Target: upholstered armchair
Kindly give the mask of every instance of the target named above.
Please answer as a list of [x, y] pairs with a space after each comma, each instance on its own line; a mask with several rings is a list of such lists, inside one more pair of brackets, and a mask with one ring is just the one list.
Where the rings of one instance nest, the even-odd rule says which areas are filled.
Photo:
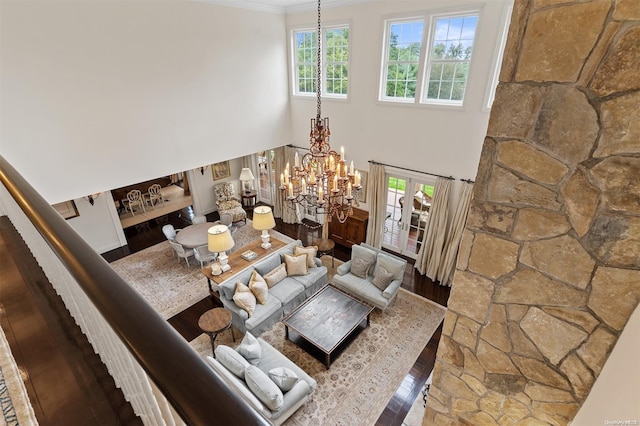
[[224, 182], [214, 185], [214, 187], [216, 198], [216, 203], [218, 211], [221, 216], [226, 213], [231, 214], [233, 223], [244, 220], [246, 224], [247, 214], [243, 208], [239, 199], [235, 194], [232, 184], [228, 182]]

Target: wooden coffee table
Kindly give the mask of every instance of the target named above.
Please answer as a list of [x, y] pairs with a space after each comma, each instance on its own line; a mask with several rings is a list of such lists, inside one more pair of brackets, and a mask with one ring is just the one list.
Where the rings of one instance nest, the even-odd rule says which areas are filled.
[[[330, 367], [332, 354], [337, 350], [346, 339], [358, 332], [362, 328], [366, 328], [370, 322], [370, 313], [375, 309], [371, 306], [361, 302], [342, 291], [330, 285], [326, 285], [304, 303], [282, 319], [285, 326], [285, 337], [290, 340], [289, 329], [293, 330], [305, 341], [324, 353], [326, 368]], [[364, 327], [360, 327], [362, 323], [365, 323]]]

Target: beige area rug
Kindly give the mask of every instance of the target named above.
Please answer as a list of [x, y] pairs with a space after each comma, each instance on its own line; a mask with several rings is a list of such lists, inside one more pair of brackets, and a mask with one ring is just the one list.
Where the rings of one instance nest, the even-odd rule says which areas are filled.
[[38, 423], [27, 393], [24, 383], [20, 374], [20, 370], [13, 357], [10, 348], [3, 330], [0, 327], [0, 406], [2, 409], [2, 417], [0, 417], [0, 426], [27, 425], [37, 425]]
[[[284, 324], [279, 322], [260, 336], [312, 376], [319, 384], [311, 399], [284, 424], [289, 425], [370, 425], [374, 424], [443, 319], [446, 308], [405, 290], [401, 289], [397, 299], [384, 313], [377, 309], [371, 314], [371, 323], [337, 358], [327, 371], [324, 364], [284, 338]], [[211, 355], [212, 351], [209, 338], [204, 333], [190, 343], [202, 356]], [[240, 340], [236, 329], [236, 343], [232, 342], [231, 332], [226, 332], [217, 337], [216, 343], [235, 347]], [[330, 266], [331, 258], [323, 255], [323, 264]], [[335, 260], [336, 267], [342, 262]]]
[[[178, 261], [168, 241], [163, 242], [110, 263], [117, 273], [142, 296], [164, 319], [168, 319], [203, 299], [209, 295], [206, 277], [200, 271], [200, 263], [192, 257], [188, 260], [190, 264], [188, 268], [183, 258]], [[255, 241], [260, 239], [261, 231], [255, 230], [251, 225], [251, 221], [247, 219], [247, 224], [238, 228], [234, 235], [235, 245], [231, 252], [238, 250]], [[278, 232], [271, 230], [270, 236], [289, 243], [292, 239]]]

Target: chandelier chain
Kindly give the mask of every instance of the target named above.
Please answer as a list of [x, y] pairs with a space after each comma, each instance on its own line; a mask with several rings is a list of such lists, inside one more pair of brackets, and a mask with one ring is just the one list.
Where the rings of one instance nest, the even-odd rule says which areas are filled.
[[317, 106], [317, 120], [319, 121], [321, 117], [321, 77], [322, 73], [321, 68], [321, 19], [321, 5], [320, 7], [321, 0], [318, 0], [318, 8], [317, 31], [317, 67], [316, 78], [317, 76], [316, 84]]

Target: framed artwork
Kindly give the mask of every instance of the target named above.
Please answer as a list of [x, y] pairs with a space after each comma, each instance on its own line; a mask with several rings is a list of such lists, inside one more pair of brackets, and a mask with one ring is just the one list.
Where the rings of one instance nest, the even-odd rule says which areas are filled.
[[366, 196], [368, 172], [360, 170], [358, 170], [361, 176], [361, 185], [362, 187], [360, 191], [359, 198], [359, 202], [367, 203], [366, 202]]
[[230, 176], [230, 168], [229, 161], [223, 161], [225, 162], [216, 163], [211, 166], [212, 172], [212, 176], [214, 181], [226, 178]]
[[72, 218], [80, 216], [75, 203], [73, 200], [70, 200], [65, 202], [54, 204], [53, 207], [63, 218], [67, 220]]

